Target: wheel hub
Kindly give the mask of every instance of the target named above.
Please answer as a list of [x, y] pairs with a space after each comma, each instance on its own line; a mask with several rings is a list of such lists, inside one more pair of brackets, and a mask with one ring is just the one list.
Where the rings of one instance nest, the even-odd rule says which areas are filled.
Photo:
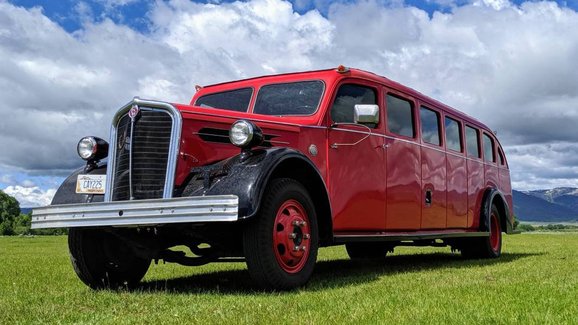
[[284, 271], [291, 273], [299, 272], [305, 264], [309, 255], [311, 230], [310, 229], [309, 220], [306, 212], [302, 205], [296, 200], [288, 200], [279, 207], [276, 217], [273, 235], [273, 247], [277, 261]]

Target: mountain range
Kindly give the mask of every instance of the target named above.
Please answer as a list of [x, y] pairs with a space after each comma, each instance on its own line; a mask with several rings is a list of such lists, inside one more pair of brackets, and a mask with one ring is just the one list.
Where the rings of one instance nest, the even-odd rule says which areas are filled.
[[520, 221], [553, 222], [559, 222], [578, 221], [578, 188], [560, 187], [548, 190], [519, 191], [513, 190], [514, 209], [514, 213]]
[[[547, 222], [565, 222], [578, 221], [578, 188], [561, 187], [548, 190], [519, 191], [513, 190], [514, 207], [514, 213], [520, 221]], [[22, 213], [27, 213], [31, 212], [32, 208], [22, 208]]]

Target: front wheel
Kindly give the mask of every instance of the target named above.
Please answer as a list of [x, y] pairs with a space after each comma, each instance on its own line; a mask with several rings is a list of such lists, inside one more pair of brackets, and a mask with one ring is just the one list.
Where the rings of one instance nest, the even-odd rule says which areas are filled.
[[112, 234], [100, 229], [92, 229], [72, 228], [69, 230], [68, 241], [71, 261], [75, 271], [80, 279], [87, 285], [94, 289], [98, 289], [109, 288], [113, 289], [124, 288], [130, 288], [139, 283], [146, 273], [150, 264], [150, 259], [144, 259], [136, 256], [131, 248], [128, 244]]
[[244, 234], [244, 249], [247, 266], [252, 279], [260, 286], [266, 289], [273, 289], [288, 290], [304, 285], [309, 279], [313, 271], [317, 256], [318, 246], [318, 229], [317, 220], [313, 203], [306, 189], [298, 182], [292, 179], [285, 178], [273, 180], [264, 195], [260, 211], [253, 222], [247, 225]]

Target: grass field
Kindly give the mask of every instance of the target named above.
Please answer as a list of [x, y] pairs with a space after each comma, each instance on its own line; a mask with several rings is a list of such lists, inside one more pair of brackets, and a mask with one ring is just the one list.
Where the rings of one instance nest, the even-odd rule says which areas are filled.
[[224, 263], [192, 268], [169, 264], [152, 265], [141, 287], [134, 291], [91, 291], [76, 278], [68, 259], [66, 237], [0, 237], [0, 324], [29, 323], [129, 323], [145, 324], [158, 323], [215, 324], [243, 323], [260, 324], [360, 323], [369, 324], [503, 324], [507, 323], [540, 324], [578, 324], [578, 233], [541, 233], [505, 236], [503, 257], [496, 260], [464, 260], [446, 248], [400, 248], [383, 264], [362, 264], [349, 261], [343, 247], [321, 249], [314, 276], [307, 286], [299, 290], [286, 293], [259, 292], [252, 289], [244, 263]]

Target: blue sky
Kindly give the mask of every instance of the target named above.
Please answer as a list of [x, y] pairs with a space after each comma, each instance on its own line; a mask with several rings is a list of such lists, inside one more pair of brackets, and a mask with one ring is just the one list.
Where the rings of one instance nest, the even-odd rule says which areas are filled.
[[541, 189], [562, 186], [578, 187], [578, 70], [578, 0], [552, 2], [493, 0], [434, 0], [430, 1], [372, 0], [334, 2], [325, 0], [250, 0], [242, 2], [212, 2], [121, 0], [61, 1], [0, 0], [0, 144], [0, 189], [18, 198], [24, 207], [47, 204], [64, 177], [84, 163], [76, 156], [75, 147], [78, 139], [88, 134], [108, 138], [108, 126], [115, 111], [134, 96], [174, 102], [188, 102], [196, 84], [207, 84], [266, 74], [327, 68], [343, 64], [372, 71], [403, 83], [472, 115], [497, 131], [511, 166], [513, 186], [518, 189]]
[[[88, 18], [97, 22], [107, 18], [112, 20], [116, 23], [127, 25], [134, 29], [144, 33], [149, 32], [150, 25], [147, 16], [149, 10], [155, 1], [139, 0], [86, 0], [82, 1], [70, 0], [9, 0], [10, 3], [27, 8], [42, 6], [45, 15], [71, 33], [82, 28], [83, 19]], [[411, 6], [419, 8], [431, 14], [435, 12], [449, 12], [454, 8], [468, 4], [474, 1], [460, 0], [418, 0], [394, 1], [384, 1], [384, 5], [395, 6]], [[318, 10], [326, 17], [329, 5], [336, 2], [328, 1], [314, 1], [304, 0], [302, 1], [291, 1], [296, 12], [302, 14], [310, 10]], [[578, 10], [578, 0], [561, 1], [557, 0], [557, 4], [562, 7], [567, 7], [574, 10]], [[207, 3], [217, 4], [234, 1], [194, 1], [198, 3]], [[519, 6], [526, 1], [516, 0], [511, 2]], [[79, 14], [83, 11], [89, 16], [87, 18]], [[353, 3], [348, 0], [341, 3]]]

